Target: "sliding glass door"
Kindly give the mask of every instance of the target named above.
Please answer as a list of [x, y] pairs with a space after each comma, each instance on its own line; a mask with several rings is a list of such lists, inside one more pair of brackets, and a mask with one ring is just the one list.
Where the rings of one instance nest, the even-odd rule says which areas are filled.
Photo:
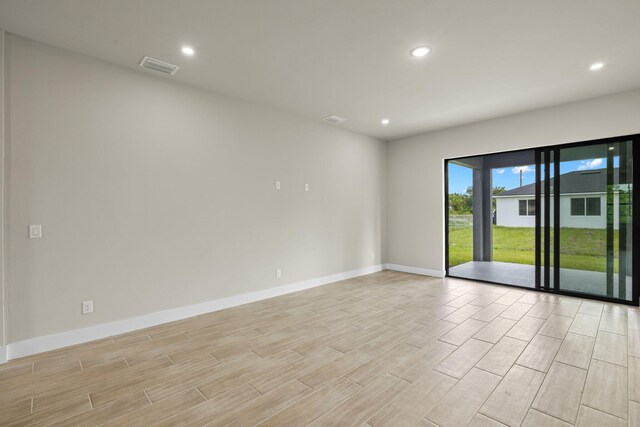
[[447, 161], [448, 191], [447, 217], [448, 221], [448, 274], [452, 276], [535, 288], [535, 228], [537, 213], [535, 194], [535, 150], [521, 150], [521, 151], [469, 157]]
[[553, 149], [550, 160], [555, 156], [559, 161], [549, 163], [549, 168], [557, 172], [557, 179], [550, 179], [553, 184], [549, 197], [543, 196], [542, 203], [549, 201], [553, 208], [554, 214], [550, 224], [539, 229], [539, 233], [552, 235], [549, 247], [542, 248], [554, 256], [551, 266], [559, 265], [540, 285], [557, 290], [627, 301], [633, 301], [632, 274], [633, 270], [633, 143], [631, 139], [565, 147]]
[[633, 170], [634, 157], [638, 157], [633, 143], [640, 144], [639, 136], [633, 136], [596, 141], [447, 160], [446, 265], [448, 276], [533, 288], [546, 291], [585, 296], [614, 301], [638, 303], [638, 286], [633, 282], [634, 260], [634, 242], [638, 241], [638, 227], [634, 227], [634, 205], [638, 205], [634, 192], [634, 183], [640, 175]]

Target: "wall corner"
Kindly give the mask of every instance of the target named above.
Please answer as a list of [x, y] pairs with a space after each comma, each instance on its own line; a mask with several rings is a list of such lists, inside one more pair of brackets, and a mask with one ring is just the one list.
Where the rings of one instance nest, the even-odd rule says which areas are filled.
[[5, 50], [5, 33], [4, 29], [0, 28], [0, 363], [5, 363], [7, 360], [6, 356], [7, 326], [7, 310], [6, 261], [6, 244], [5, 240], [6, 232], [5, 227], [6, 205], [5, 200], [6, 194], [5, 187], [6, 183], [5, 174], [7, 169], [6, 165], [5, 150], [6, 131], [5, 122], [6, 91], [5, 78], [5, 69], [6, 65]]

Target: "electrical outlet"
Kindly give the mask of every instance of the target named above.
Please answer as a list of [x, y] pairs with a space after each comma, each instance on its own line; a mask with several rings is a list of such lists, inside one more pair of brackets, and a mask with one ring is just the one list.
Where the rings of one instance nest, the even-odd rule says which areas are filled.
[[280, 269], [276, 269], [276, 278], [281, 278], [282, 276], [282, 270]]
[[281, 188], [281, 183], [278, 179], [276, 182], [275, 180], [275, 188], [276, 190], [280, 190]]
[[91, 300], [87, 301], [83, 301], [82, 304], [82, 314], [88, 314], [93, 313], [93, 301]]
[[305, 184], [305, 188], [304, 186], [305, 192], [308, 192], [310, 188], [309, 185], [310, 184]]
[[373, 252], [371, 252], [371, 259], [374, 260], [375, 258], [375, 253]]

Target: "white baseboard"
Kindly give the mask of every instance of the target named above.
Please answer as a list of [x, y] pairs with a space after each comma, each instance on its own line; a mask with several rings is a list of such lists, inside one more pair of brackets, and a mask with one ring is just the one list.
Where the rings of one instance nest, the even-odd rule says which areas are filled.
[[273, 288], [215, 300], [193, 305], [160, 311], [136, 317], [39, 337], [8, 344], [6, 348], [0, 347], [0, 363], [10, 360], [56, 349], [87, 342], [157, 325], [183, 319], [240, 305], [274, 297], [360, 276], [382, 271], [384, 265], [375, 265], [370, 267], [331, 275]]
[[437, 277], [445, 277], [445, 272], [441, 270], [436, 270], [417, 267], [406, 266], [402, 265], [394, 264], [384, 264], [385, 269], [403, 272], [421, 275]]
[[7, 350], [5, 346], [0, 346], [0, 364], [3, 364], [7, 362]]

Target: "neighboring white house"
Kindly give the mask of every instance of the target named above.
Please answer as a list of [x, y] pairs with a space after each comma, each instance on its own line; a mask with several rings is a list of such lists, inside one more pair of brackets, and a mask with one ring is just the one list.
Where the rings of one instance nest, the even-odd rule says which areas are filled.
[[[606, 228], [607, 205], [606, 184], [606, 169], [595, 169], [597, 170], [579, 171], [571, 172], [561, 175], [560, 186], [560, 226], [575, 228]], [[495, 195], [496, 202], [496, 225], [511, 227], [535, 227], [535, 184], [530, 184]], [[618, 230], [619, 222], [619, 192], [617, 188], [614, 192], [614, 228]], [[542, 224], [544, 224], [544, 200], [541, 200], [541, 212]], [[552, 219], [554, 214], [553, 203], [550, 210]], [[549, 182], [553, 188], [553, 177]]]

